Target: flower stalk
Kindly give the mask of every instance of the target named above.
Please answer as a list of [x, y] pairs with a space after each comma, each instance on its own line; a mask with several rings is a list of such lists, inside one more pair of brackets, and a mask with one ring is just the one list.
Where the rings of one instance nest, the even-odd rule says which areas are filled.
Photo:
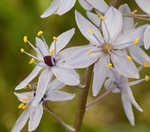
[[82, 81], [84, 85], [85, 83], [86, 85], [86, 87], [82, 89], [78, 89], [80, 90], [79, 93], [78, 105], [78, 109], [76, 114], [76, 118], [74, 123], [74, 127], [76, 130], [76, 132], [80, 132], [81, 130], [83, 120], [86, 109], [86, 107], [88, 96], [89, 90], [91, 85], [92, 75], [93, 70], [93, 66], [94, 65], [90, 66], [88, 70], [86, 71], [85, 76], [84, 76]]

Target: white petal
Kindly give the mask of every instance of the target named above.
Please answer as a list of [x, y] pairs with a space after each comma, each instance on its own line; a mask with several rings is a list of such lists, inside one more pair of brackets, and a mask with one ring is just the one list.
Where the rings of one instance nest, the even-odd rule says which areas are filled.
[[135, 0], [138, 5], [142, 10], [148, 14], [150, 14], [150, 7], [149, 9], [150, 5], [150, 1], [148, 0]]
[[71, 86], [77, 85], [81, 82], [79, 80], [79, 76], [74, 70], [58, 67], [54, 67], [53, 66], [52, 71], [55, 75], [57, 79], [67, 85], [73, 85]]
[[149, 65], [147, 66], [150, 66], [150, 57], [144, 52], [145, 51], [140, 48], [141, 47], [135, 46], [131, 46], [133, 47], [129, 47], [128, 49], [131, 56], [136, 62], [142, 65], [144, 65], [144, 61], [145, 62]]
[[95, 8], [101, 12], [104, 13], [108, 10], [109, 6], [107, 4], [104, 0], [87, 0], [87, 2], [88, 2]]
[[30, 132], [35, 130], [38, 126], [42, 117], [43, 113], [43, 108], [42, 104], [38, 104], [38, 106], [37, 107], [33, 107], [31, 112], [30, 113], [30, 118], [28, 127], [28, 131]]
[[[86, 36], [86, 39], [90, 41], [91, 42], [93, 43], [91, 44], [100, 45], [103, 41], [103, 39], [101, 34], [98, 28], [97, 28], [89, 21], [79, 13], [80, 12], [75, 11], [76, 22], [80, 31], [84, 36], [85, 38]], [[94, 35], [90, 33], [89, 34], [89, 29], [91, 29], [94, 33]]]
[[93, 84], [92, 88], [93, 94], [93, 96], [97, 96], [101, 89], [104, 82], [106, 78], [108, 73], [107, 70], [108, 70], [107, 68], [107, 64], [111, 63], [108, 61], [110, 61], [108, 56], [104, 56], [102, 57], [98, 60], [99, 61], [95, 63], [94, 67], [94, 71]]
[[61, 15], [65, 14], [67, 12], [72, 9], [75, 4], [76, 0], [61, 0], [59, 3], [59, 8], [56, 13], [56, 14]]
[[105, 40], [108, 42], [110, 42], [114, 41], [121, 31], [122, 29], [123, 19], [121, 13], [116, 9], [112, 7], [111, 6], [107, 12], [106, 11], [105, 18], [102, 22], [102, 28]]
[[[131, 17], [123, 17], [123, 32], [133, 29], [134, 29], [135, 25], [134, 24], [134, 19]], [[122, 14], [130, 14], [131, 12], [130, 8], [129, 8], [128, 4], [124, 4], [120, 6], [119, 9]]]
[[149, 49], [150, 47], [150, 26], [147, 26], [147, 27], [144, 33], [144, 45], [145, 49]]
[[112, 61], [115, 67], [120, 74], [126, 76], [124, 77], [133, 78], [139, 78], [138, 70], [137, 69], [134, 63], [132, 62], [134, 61], [129, 61], [128, 58], [129, 57], [125, 54], [121, 52], [123, 51], [119, 51], [117, 52], [116, 52], [111, 55]]
[[26, 109], [20, 116], [16, 122], [16, 123], [12, 130], [10, 131], [13, 132], [20, 132], [21, 130], [25, 125], [29, 117], [29, 109]]
[[[133, 29], [124, 33], [119, 36], [118, 36], [117, 40], [113, 43], [113, 47], [117, 49], [121, 49], [134, 45], [134, 41], [137, 39], [141, 40], [143, 38], [144, 32], [147, 26], [142, 26], [136, 29]], [[141, 41], [138, 42], [141, 43]]]
[[53, 1], [43, 14], [40, 16], [43, 18], [45, 18], [53, 14], [55, 14], [59, 6], [59, 0], [53, 0]]
[[44, 95], [48, 86], [48, 84], [52, 77], [52, 73], [49, 69], [45, 69], [41, 74], [39, 78], [36, 92], [36, 95], [32, 103], [33, 106], [35, 106], [40, 103], [40, 102]]
[[55, 47], [55, 41], [53, 41], [50, 47], [50, 51], [53, 49], [55, 49], [56, 54], [66, 46], [69, 42], [73, 36], [75, 32], [75, 30], [73, 27], [72, 29], [65, 32], [58, 36], [58, 41], [56, 43], [56, 50]]
[[[14, 93], [16, 97], [17, 97], [19, 101], [23, 102], [23, 99], [26, 99], [27, 103], [26, 101], [27, 105], [33, 98], [33, 96], [34, 92], [30, 92], [16, 93], [17, 92]], [[30, 98], [29, 99], [29, 97], [30, 97]]]
[[80, 5], [85, 9], [88, 10], [92, 10], [93, 7], [85, 0], [79, 0]]
[[92, 23], [93, 22], [98, 28], [100, 25], [101, 20], [99, 19], [98, 15], [95, 14], [91, 12], [87, 11], [86, 14], [89, 19], [89, 21], [90, 19]]
[[125, 113], [127, 117], [131, 124], [132, 125], [134, 126], [135, 124], [134, 114], [133, 113], [132, 106], [128, 97], [126, 94], [122, 94], [121, 98], [122, 96], [122, 101]]
[[75, 96], [75, 94], [71, 94], [66, 92], [58, 91], [55, 90], [50, 92], [49, 93], [47, 96], [46, 100], [55, 101], [61, 101], [72, 100]]
[[65, 84], [61, 82], [56, 79], [54, 80], [53, 81], [49, 83], [47, 90], [47, 92], [50, 92], [54, 90], [58, 90], [66, 86], [65, 85]]
[[138, 84], [146, 80], [144, 79], [139, 79], [141, 80], [131, 81], [133, 82], [128, 82], [128, 86], [133, 86]]
[[[60, 53], [60, 57], [61, 55], [65, 61], [68, 66], [69, 64], [69, 67], [74, 68], [84, 68], [89, 66], [95, 62], [100, 56], [101, 52], [96, 52], [96, 50], [99, 50], [97, 48], [92, 46], [93, 45], [88, 45], [86, 46], [81, 46], [73, 47], [66, 49]], [[89, 55], [88, 56], [90, 50], [93, 52]]]
[[70, 10], [72, 9], [75, 4], [76, 0], [54, 0], [48, 8], [41, 16], [43, 18], [47, 17], [53, 14], [63, 15], [64, 14]]
[[42, 68], [43, 67], [36, 66], [32, 72], [18, 85], [15, 89], [15, 90], [19, 90], [22, 89], [32, 81], [38, 74]]

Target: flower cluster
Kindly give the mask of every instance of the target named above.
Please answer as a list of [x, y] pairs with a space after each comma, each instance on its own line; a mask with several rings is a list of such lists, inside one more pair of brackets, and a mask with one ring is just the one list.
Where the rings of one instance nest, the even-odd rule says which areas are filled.
[[[59, 90], [65, 86], [65, 85], [81, 87], [80, 78], [75, 69], [93, 67], [93, 71], [92, 92], [93, 96], [97, 96], [100, 92], [103, 84], [107, 91], [114, 93], [121, 93], [121, 99], [125, 113], [131, 125], [135, 124], [133, 111], [132, 110], [132, 104], [138, 111], [143, 112], [142, 108], [136, 102], [130, 87], [144, 81], [149, 81], [150, 77], [146, 74], [145, 78], [141, 79], [139, 73], [142, 68], [150, 66], [150, 57], [143, 51], [150, 48], [150, 24], [141, 25], [135, 24], [134, 19], [150, 19], [150, 1], [146, 0], [134, 0], [146, 14], [136, 14], [137, 10], [131, 11], [128, 5], [124, 4], [117, 8], [107, 4], [104, 0], [79, 0], [80, 5], [86, 10], [86, 18], [76, 10], [75, 13], [75, 20], [78, 27], [83, 36], [88, 40], [88, 44], [81, 46], [77, 46], [64, 49], [67, 44], [69, 43], [75, 32], [74, 28], [63, 33], [57, 37], [53, 36], [53, 41], [49, 47], [44, 39], [43, 32], [39, 31], [36, 38], [36, 47], [28, 40], [27, 36], [24, 37], [24, 42], [29, 44], [32, 47], [36, 54], [35, 56], [27, 52], [22, 48], [20, 52], [32, 57], [28, 64], [34, 64], [36, 65], [33, 71], [17, 86], [15, 90], [23, 89], [28, 87], [31, 88], [31, 92], [15, 93], [15, 94], [21, 103], [18, 107], [20, 109], [25, 109], [17, 121], [11, 132], [19, 132], [29, 119], [28, 131], [34, 131], [39, 125], [43, 112], [43, 105], [53, 114], [48, 105], [48, 101], [61, 101], [72, 100], [76, 95], [65, 92]], [[62, 15], [72, 9], [76, 2], [76, 0], [53, 0], [51, 4], [45, 12], [40, 16], [44, 18], [54, 14]], [[75, 131], [75, 129], [63, 122], [62, 124], [71, 131]], [[33, 83], [34, 78], [39, 75], [37, 83]], [[130, 82], [128, 78], [139, 79], [134, 81]], [[84, 88], [90, 87], [89, 85]]]

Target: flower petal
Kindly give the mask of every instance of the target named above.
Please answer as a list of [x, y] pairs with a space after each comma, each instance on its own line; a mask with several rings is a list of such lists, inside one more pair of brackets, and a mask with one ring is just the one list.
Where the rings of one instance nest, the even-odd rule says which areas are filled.
[[[91, 45], [87, 45], [85, 46], [81, 46], [73, 47], [66, 49], [60, 53], [60, 57], [61, 55], [65, 61], [66, 64], [70, 66], [68, 67], [74, 68], [72, 69], [77, 68], [84, 68], [89, 66], [95, 62], [96, 62], [96, 61], [100, 56], [101, 52], [96, 52], [96, 50], [99, 50], [97, 48]], [[91, 54], [89, 54], [89, 51], [91, 51]]]
[[133, 29], [129, 31], [125, 32], [119, 36], [118, 37], [114, 43], [113, 42], [113, 47], [117, 49], [121, 49], [134, 45], [134, 41], [137, 39], [141, 40], [136, 44], [137, 45], [139, 43], [141, 43], [144, 33], [145, 29], [146, 29], [147, 25], [143, 25], [145, 26], [138, 27], [137, 29]]
[[141, 80], [131, 81], [133, 82], [128, 82], [128, 86], [133, 86], [138, 84], [146, 80], [144, 79], [139, 79]]
[[101, 12], [104, 13], [108, 10], [109, 6], [107, 4], [104, 0], [88, 0], [86, 1], [90, 3], [88, 4], [90, 4], [95, 8]]
[[93, 7], [85, 0], [79, 0], [80, 5], [86, 10], [92, 10]]
[[12, 130], [10, 131], [13, 132], [20, 132], [25, 125], [29, 117], [29, 109], [27, 108], [20, 116], [16, 122]]
[[100, 25], [101, 20], [99, 19], [98, 15], [95, 14], [91, 12], [87, 11], [86, 13], [87, 17], [92, 21], [90, 22], [93, 22], [98, 28]]
[[[92, 41], [92, 44], [96, 45], [100, 45], [103, 41], [102, 35], [101, 34], [98, 28], [97, 28], [89, 21], [84, 17], [77, 11], [75, 11], [76, 22], [80, 31], [81, 31], [82, 35], [85, 35], [83, 36], [87, 38], [86, 39], [90, 41], [91, 43]], [[89, 30], [92, 30], [94, 33], [94, 35], [90, 33], [89, 34]]]
[[42, 41], [44, 40], [39, 39], [41, 38], [36, 37], [36, 45], [39, 50], [40, 51], [42, 55], [47, 56], [49, 55], [49, 52], [47, 44]]
[[51, 79], [53, 74], [52, 73], [49, 69], [45, 69], [41, 74], [39, 78], [36, 92], [36, 95], [32, 103], [32, 106], [36, 106], [38, 103], [39, 105], [39, 103], [43, 97], [45, 93], [48, 86], [48, 84]]
[[124, 109], [125, 113], [127, 117], [130, 122], [130, 123], [133, 127], [135, 124], [134, 114], [133, 113], [132, 106], [129, 99], [127, 95], [122, 93], [122, 96], [121, 96]]
[[144, 45], [145, 49], [149, 49], [150, 47], [150, 36], [149, 38], [150, 34], [150, 26], [147, 26], [147, 27], [144, 33]]
[[38, 126], [42, 117], [43, 113], [43, 108], [42, 104], [38, 104], [38, 106], [37, 107], [33, 107], [30, 113], [30, 118], [28, 127], [28, 131], [30, 132], [35, 130]]
[[36, 66], [32, 72], [18, 85], [15, 89], [15, 90], [19, 90], [22, 89], [32, 81], [38, 74], [42, 68], [43, 67]]
[[60, 0], [62, 1], [58, 0], [54, 0], [48, 8], [41, 16], [43, 18], [47, 17], [53, 14], [63, 15], [64, 14], [70, 10], [72, 9], [75, 4], [76, 0]]
[[136, 46], [131, 46], [133, 47], [129, 47], [128, 49], [131, 56], [136, 62], [142, 65], [144, 65], [144, 63], [145, 63], [149, 64], [147, 65], [150, 66], [150, 58], [140, 47]]
[[121, 13], [116, 9], [112, 7], [111, 6], [107, 12], [106, 11], [105, 18], [102, 22], [102, 28], [105, 40], [105, 41], [109, 42], [113, 42], [119, 34], [121, 32], [123, 24], [123, 19]]
[[67, 85], [72, 85], [70, 86], [78, 85], [80, 83], [79, 78], [79, 76], [74, 70], [65, 68], [58, 67], [54, 67], [53, 66], [52, 71], [55, 75], [57, 79]]
[[75, 94], [71, 94], [66, 92], [58, 91], [55, 90], [50, 92], [49, 93], [47, 96], [46, 100], [55, 101], [53, 102], [57, 101], [61, 101], [72, 100], [75, 96]]
[[[123, 32], [130, 30], [135, 28], [134, 21], [135, 20], [131, 17], [123, 17]], [[119, 7], [119, 11], [123, 14], [130, 14], [131, 12], [130, 8], [129, 8], [128, 4], [124, 4]]]
[[150, 1], [148, 0], [135, 0], [138, 5], [142, 10], [148, 14], [150, 14], [150, 7], [149, 9], [150, 5]]
[[[73, 36], [75, 32], [75, 30], [73, 27], [72, 29], [65, 32], [58, 36], [58, 41], [56, 41], [54, 40], [51, 45], [50, 47], [50, 51], [54, 49], [55, 49], [56, 54], [66, 46], [69, 42]], [[56, 45], [56, 50], [55, 47], [55, 43]]]
[[95, 63], [94, 67], [94, 71], [93, 84], [92, 88], [93, 94], [93, 96], [97, 96], [101, 89], [104, 82], [106, 78], [108, 73], [107, 70], [108, 70], [107, 68], [107, 64], [111, 63], [109, 62], [110, 60], [108, 59], [111, 59], [107, 56], [104, 56], [102, 57]]
[[121, 51], [117, 51], [111, 55], [111, 58], [114, 65], [116, 69], [120, 74], [126, 76], [124, 77], [133, 78], [139, 78], [138, 70], [137, 69], [135, 65], [132, 61], [128, 60], [128, 56], [124, 53]]

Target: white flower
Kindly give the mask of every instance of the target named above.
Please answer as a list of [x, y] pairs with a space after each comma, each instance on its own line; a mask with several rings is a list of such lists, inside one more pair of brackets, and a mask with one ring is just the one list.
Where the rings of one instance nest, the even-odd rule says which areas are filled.
[[131, 86], [135, 85], [145, 80], [146, 79], [143, 79], [131, 82], [128, 82], [128, 78], [125, 77], [119, 74], [115, 69], [111, 68], [110, 67], [111, 74], [109, 79], [107, 80], [106, 81], [104, 86], [108, 91], [108, 89], [112, 89], [112, 92], [115, 93], [121, 93], [121, 97], [125, 113], [127, 117], [131, 124], [131, 125], [135, 125], [135, 121], [133, 112], [132, 107], [132, 105], [138, 110], [141, 112], [143, 111], [141, 107], [139, 106], [134, 98], [133, 94], [130, 87]]
[[[132, 46], [128, 47], [128, 49], [129, 53], [134, 60], [141, 65], [145, 67], [150, 66], [150, 58], [140, 47], [142, 43], [143, 45], [143, 41], [141, 42], [137, 45], [136, 46]], [[129, 32], [130, 30], [134, 30], [136, 26], [134, 23], [134, 19], [131, 17], [124, 17], [123, 22], [123, 32]], [[120, 6], [119, 10], [124, 14], [131, 14], [131, 11], [127, 4], [123, 4], [125, 5]], [[145, 28], [146, 30], [144, 34], [146, 35], [147, 28], [149, 28], [149, 26], [145, 25]]]
[[64, 14], [70, 10], [72, 9], [75, 4], [76, 0], [53, 0], [53, 1], [43, 14], [40, 16], [43, 18], [47, 17], [53, 14], [63, 15]]
[[87, 46], [83, 46], [72, 48], [67, 49], [62, 52], [62, 57], [63, 55], [68, 65], [72, 66], [74, 68], [83, 68], [87, 67], [92, 64], [95, 63], [94, 69], [93, 90], [93, 95], [96, 96], [99, 92], [104, 81], [107, 75], [107, 68], [113, 65], [117, 69], [119, 73], [127, 77], [132, 78], [138, 78], [139, 76], [138, 71], [134, 63], [132, 62], [125, 49], [130, 46], [138, 44], [138, 42], [140, 42], [142, 36], [145, 28], [144, 27], [140, 27], [136, 29], [131, 30], [128, 32], [122, 33], [123, 19], [121, 14], [119, 11], [112, 7], [110, 7], [108, 11], [106, 13], [104, 17], [100, 17], [101, 25], [100, 30], [90, 22], [86, 19], [79, 13], [76, 10], [76, 21], [79, 28], [81, 32], [86, 38], [91, 43]]
[[[31, 61], [28, 63], [32, 63], [36, 64], [36, 67], [34, 69], [25, 80], [22, 81], [16, 88], [16, 90], [22, 89], [23, 88], [33, 80], [38, 74], [41, 70], [44, 70], [40, 76], [43, 78], [43, 89], [46, 89], [48, 83], [52, 75], [54, 74], [58, 80], [68, 85], [77, 85], [80, 83], [79, 79], [79, 75], [72, 69], [68, 69], [67, 66], [68, 65], [64, 66], [64, 61], [63, 57], [59, 53], [68, 43], [71, 39], [74, 33], [74, 29], [72, 29], [64, 33], [57, 37], [59, 38], [55, 37], [49, 49], [44, 39], [41, 40], [41, 39], [37, 37], [36, 40], [36, 46], [38, 47], [34, 47], [27, 39], [27, 37], [24, 38], [24, 41], [29, 43], [29, 44], [36, 52], [37, 53], [37, 57], [34, 56], [21, 49], [21, 52], [26, 54], [32, 57]], [[36, 60], [39, 62], [34, 62]]]
[[[30, 132], [35, 130], [38, 126], [42, 117], [43, 113], [43, 105], [45, 101], [52, 101], [56, 102], [57, 101], [61, 101], [72, 100], [75, 96], [75, 94], [66, 93], [66, 92], [61, 91], [59, 90], [65, 86], [65, 85], [59, 81], [57, 80], [53, 80], [55, 81], [50, 82], [47, 88], [42, 97], [39, 97], [42, 87], [38, 87], [36, 91], [20, 93], [15, 93], [15, 94], [21, 103], [18, 107], [20, 109], [24, 109], [24, 111], [20, 116], [17, 121], [11, 132], [20, 132], [28, 120], [29, 120], [28, 125], [28, 131]], [[32, 104], [36, 99], [37, 103], [37, 104], [33, 106]]]

